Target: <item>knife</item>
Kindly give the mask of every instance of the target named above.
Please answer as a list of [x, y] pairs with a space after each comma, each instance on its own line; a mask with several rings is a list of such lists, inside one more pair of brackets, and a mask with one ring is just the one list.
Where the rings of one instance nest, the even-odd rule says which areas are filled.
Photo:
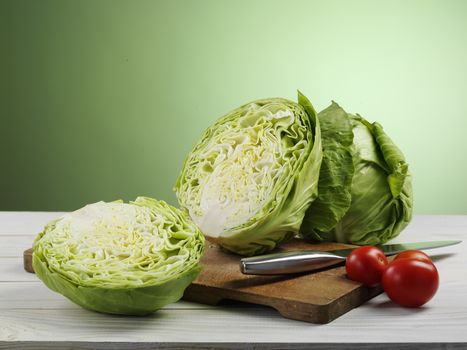
[[[294, 273], [317, 270], [326, 267], [338, 264], [344, 261], [351, 252], [358, 247], [353, 248], [337, 250], [330, 252], [307, 250], [295, 251], [280, 253], [276, 253], [245, 258], [240, 259], [240, 269], [243, 274], [264, 275], [272, 275]], [[463, 242], [460, 240], [449, 240], [447, 241], [439, 241], [393, 244], [379, 245], [375, 246], [383, 251], [386, 256], [394, 255], [406, 250], [425, 250], [453, 245]]]

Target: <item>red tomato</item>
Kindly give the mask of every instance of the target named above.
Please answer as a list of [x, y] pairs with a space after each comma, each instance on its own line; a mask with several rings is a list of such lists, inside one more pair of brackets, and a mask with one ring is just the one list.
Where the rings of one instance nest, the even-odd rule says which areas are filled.
[[369, 286], [375, 286], [381, 282], [382, 273], [386, 268], [388, 264], [388, 260], [384, 254], [380, 249], [373, 246], [362, 246], [352, 251], [346, 259], [346, 270], [348, 278], [355, 281], [363, 283]]
[[438, 272], [433, 263], [414, 259], [401, 258], [391, 262], [383, 274], [382, 281], [384, 290], [391, 300], [402, 306], [409, 307], [418, 307], [429, 301], [435, 294], [439, 285], [439, 277]]
[[419, 250], [407, 250], [402, 252], [397, 255], [396, 256], [394, 260], [399, 259], [407, 258], [409, 259], [413, 259], [430, 263], [433, 263], [430, 257], [425, 253]]

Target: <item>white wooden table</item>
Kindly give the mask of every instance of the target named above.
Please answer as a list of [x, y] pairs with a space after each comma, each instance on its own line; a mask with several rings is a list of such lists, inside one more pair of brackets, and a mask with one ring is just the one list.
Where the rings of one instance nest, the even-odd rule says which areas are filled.
[[[435, 298], [422, 308], [407, 309], [396, 306], [389, 301], [385, 295], [381, 295], [326, 325], [317, 325], [284, 319], [275, 310], [264, 307], [234, 303], [216, 307], [182, 301], [168, 306], [149, 317], [125, 317], [100, 314], [85, 310], [75, 305], [60, 295], [48, 290], [36, 276], [24, 271], [22, 256], [24, 250], [30, 247], [34, 237], [50, 219], [58, 217], [62, 213], [38, 212], [0, 212], [0, 349], [47, 349], [64, 348], [83, 349], [100, 348], [104, 349], [201, 348], [255, 349], [262, 348], [273, 349], [286, 348], [319, 349], [419, 348], [423, 342], [423, 349], [440, 348], [467, 349], [467, 242], [453, 246], [432, 250], [440, 275], [440, 287]], [[467, 241], [467, 216], [417, 216], [409, 226], [395, 241], [404, 242], [457, 239]]]

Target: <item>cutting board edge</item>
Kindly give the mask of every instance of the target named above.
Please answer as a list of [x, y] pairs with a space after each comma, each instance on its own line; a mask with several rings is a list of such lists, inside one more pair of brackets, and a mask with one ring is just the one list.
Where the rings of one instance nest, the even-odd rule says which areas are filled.
[[[278, 297], [271, 297], [265, 298], [264, 295], [238, 290], [231, 290], [207, 285], [191, 284], [185, 291], [183, 299], [189, 301], [212, 305], [216, 305], [225, 300], [229, 300], [270, 307], [274, 309], [284, 317], [290, 319], [312, 323], [325, 324], [340, 316], [339, 310], [333, 311], [334, 317], [329, 317], [330, 314], [329, 309], [333, 306], [334, 300], [324, 304], [311, 304], [298, 300], [282, 299]], [[350, 307], [346, 312], [354, 308]]]

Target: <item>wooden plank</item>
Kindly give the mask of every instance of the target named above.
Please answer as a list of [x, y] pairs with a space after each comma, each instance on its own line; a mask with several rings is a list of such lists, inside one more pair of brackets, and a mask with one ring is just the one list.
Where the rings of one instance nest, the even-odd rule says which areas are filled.
[[23, 257], [14, 257], [12, 258], [0, 258], [0, 284], [2, 280], [3, 281], [25, 282], [38, 281], [38, 278], [33, 274], [25, 272], [24, 268], [24, 264]]
[[[32, 282], [0, 282], [0, 310], [13, 309], [81, 309], [76, 305], [63, 296], [49, 289], [39, 280]], [[214, 309], [217, 307], [186, 301], [181, 301], [168, 305], [163, 309]], [[250, 305], [236, 305], [240, 307], [253, 307]]]
[[[429, 236], [435, 236], [435, 239], [465, 239], [465, 215], [416, 215], [403, 233], [404, 241], [411, 241], [410, 237], [419, 235], [421, 238]], [[46, 223], [63, 215], [66, 212], [0, 212], [0, 235], [23, 234], [27, 234], [34, 235], [41, 231]]]
[[[466, 219], [466, 215], [417, 215], [413, 217], [412, 221], [404, 231], [403, 236], [403, 241], [410, 241], [417, 240], [417, 238], [411, 239], [411, 237], [419, 236], [419, 240], [430, 236], [437, 237], [433, 239], [465, 239]], [[46, 223], [63, 215], [66, 212], [0, 212], [0, 235], [23, 234], [35, 235], [42, 230]], [[395, 240], [400, 241], [401, 236]]]
[[34, 241], [35, 235], [19, 235], [12, 234], [8, 235], [0, 235], [0, 258], [5, 257], [22, 257], [24, 250], [31, 246], [33, 241]]
[[34, 235], [41, 232], [46, 223], [63, 215], [65, 212], [0, 212], [0, 235], [23, 234], [29, 234]]
[[[152, 342], [98, 342], [100, 343], [82, 341], [78, 342], [62, 341], [53, 343], [46, 341], [31, 341], [29, 342], [0, 342], [0, 349], [14, 350], [16, 349], [29, 350], [58, 349], [62, 350], [66, 349], [75, 350], [125, 350], [129, 349], [136, 350], [149, 350], [153, 349], [166, 350], [179, 350], [183, 349], [194, 350], [263, 350], [285, 350], [289, 349], [302, 350], [334, 350], [338, 349], [353, 350], [417, 350], [421, 349], [426, 350], [440, 350], [440, 343], [424, 343], [420, 342], [410, 343], [386, 343], [382, 344], [374, 343], [280, 343], [272, 343], [268, 342], [251, 344], [239, 343], [210, 343], [172, 342], [168, 343]], [[442, 349], [447, 350], [465, 350], [465, 343], [447, 343], [442, 345]]]
[[460, 331], [459, 325], [467, 323], [467, 316], [465, 309], [457, 310], [454, 301], [448, 309], [433, 307], [422, 309], [403, 309], [389, 306], [384, 296], [379, 296], [360, 308], [356, 309], [351, 317], [347, 314], [325, 327], [302, 322], [288, 320], [277, 316], [274, 310], [266, 308], [253, 308], [225, 307], [220, 309], [200, 310], [161, 310], [148, 317], [124, 317], [96, 313], [82, 309], [12, 310], [3, 310], [0, 314], [0, 340], [36, 341], [53, 339], [55, 341], [126, 342], [187, 342], [191, 343], [234, 342], [260, 343], [265, 342], [315, 343], [340, 342], [356, 343], [407, 342], [467, 342], [467, 335]]

